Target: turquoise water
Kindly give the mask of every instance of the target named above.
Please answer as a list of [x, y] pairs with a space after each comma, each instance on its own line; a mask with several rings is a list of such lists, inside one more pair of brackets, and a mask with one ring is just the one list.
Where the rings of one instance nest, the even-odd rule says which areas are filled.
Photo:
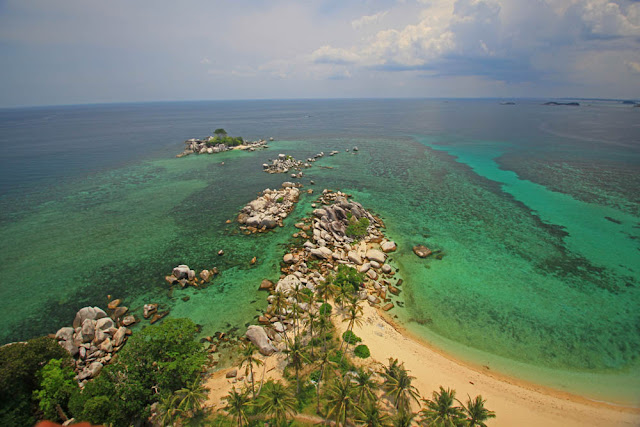
[[[6, 342], [50, 332], [71, 322], [76, 309], [88, 304], [105, 306], [107, 295], [121, 298], [138, 315], [144, 303], [158, 302], [174, 316], [188, 316], [202, 326], [203, 334], [239, 327], [239, 333], [264, 307], [265, 297], [256, 290], [262, 278], [278, 279], [280, 258], [290, 244], [295, 222], [309, 212], [313, 195], [304, 195], [282, 229], [262, 235], [244, 236], [230, 219], [262, 189], [277, 187], [288, 177], [261, 173], [261, 164], [282, 152], [301, 158], [336, 149], [342, 153], [319, 160], [302, 181], [308, 189], [339, 188], [384, 218], [388, 232], [400, 245], [391, 260], [402, 269], [404, 306], [392, 312], [415, 333], [458, 357], [496, 371], [598, 399], [633, 404], [640, 402], [640, 217], [640, 133], [635, 112], [610, 103], [577, 109], [554, 109], [523, 101], [514, 108], [499, 106], [493, 101], [281, 101], [233, 103], [185, 103], [0, 111], [0, 145], [3, 154], [0, 228], [0, 318], [4, 326], [0, 340]], [[252, 153], [237, 152], [175, 159], [183, 140], [222, 126], [235, 135], [279, 138], [268, 150]], [[183, 262], [196, 269], [218, 267], [222, 273], [203, 289], [170, 290], [162, 277]], [[442, 250], [442, 259], [418, 259], [410, 250], [415, 243]], [[33, 152], [33, 137], [49, 132], [50, 142], [38, 141]], [[86, 136], [89, 128], [100, 136], [97, 146]], [[359, 153], [344, 151], [356, 145]]]

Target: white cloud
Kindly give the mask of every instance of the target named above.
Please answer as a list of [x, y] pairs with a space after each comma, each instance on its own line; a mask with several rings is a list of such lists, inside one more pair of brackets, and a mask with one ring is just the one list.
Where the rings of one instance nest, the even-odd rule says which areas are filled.
[[366, 15], [362, 17], [351, 22], [353, 29], [358, 30], [368, 25], [380, 23], [383, 19], [390, 11], [383, 11], [377, 13], [373, 15]]
[[206, 57], [205, 57], [201, 59], [200, 63], [203, 64], [211, 64], [211, 60]]
[[349, 64], [359, 62], [362, 58], [357, 54], [348, 50], [340, 48], [336, 48], [326, 45], [315, 50], [310, 56], [311, 61], [315, 63]]
[[640, 62], [630, 61], [625, 61], [625, 65], [629, 68], [628, 69], [634, 73], [636, 73], [640, 74]]

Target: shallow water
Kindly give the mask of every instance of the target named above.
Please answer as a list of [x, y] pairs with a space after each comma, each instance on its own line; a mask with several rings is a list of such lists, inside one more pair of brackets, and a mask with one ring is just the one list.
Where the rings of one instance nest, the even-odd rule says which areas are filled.
[[[342, 189], [385, 219], [388, 232], [400, 245], [392, 261], [402, 269], [404, 308], [395, 308], [396, 315], [413, 331], [462, 358], [512, 375], [605, 400], [636, 403], [640, 400], [640, 271], [640, 193], [640, 128], [636, 125], [639, 112], [607, 102], [573, 109], [540, 106], [539, 102], [523, 101], [514, 106], [499, 106], [495, 101], [373, 100], [369, 101], [282, 101], [154, 104], [68, 107], [0, 111], [0, 145], [2, 152], [1, 241], [0, 319], [5, 328], [0, 334], [2, 343], [50, 332], [70, 322], [76, 309], [87, 304], [104, 305], [108, 294], [121, 298], [139, 315], [143, 303], [159, 302], [175, 316], [187, 316], [203, 326], [203, 333], [244, 327], [264, 306], [264, 295], [255, 290], [263, 278], [277, 279], [279, 264], [297, 220], [309, 212], [312, 196], [305, 195], [281, 230], [256, 237], [238, 234], [237, 224], [226, 224], [259, 190], [276, 187], [288, 177], [262, 173], [260, 164], [282, 152], [304, 159], [320, 151], [341, 150], [340, 154], [322, 159], [306, 172], [302, 182], [316, 181], [315, 189]], [[266, 151], [174, 158], [186, 138], [205, 135], [218, 126], [245, 137], [278, 137]], [[217, 266], [222, 272], [207, 288], [169, 291], [162, 277], [180, 262], [197, 269]], [[418, 242], [443, 251], [442, 259], [419, 260], [410, 249]], [[359, 153], [343, 151], [356, 145]]]

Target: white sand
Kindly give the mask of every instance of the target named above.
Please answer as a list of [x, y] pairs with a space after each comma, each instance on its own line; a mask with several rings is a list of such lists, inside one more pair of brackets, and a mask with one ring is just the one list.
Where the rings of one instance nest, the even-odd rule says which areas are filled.
[[[496, 412], [497, 418], [488, 421], [490, 426], [552, 427], [617, 426], [640, 426], [640, 410], [620, 408], [594, 402], [564, 393], [504, 378], [498, 378], [454, 360], [430, 348], [426, 344], [402, 334], [374, 308], [365, 303], [362, 327], [355, 326], [354, 331], [370, 349], [372, 358], [379, 363], [387, 364], [389, 358], [393, 357], [404, 363], [412, 376], [416, 377], [414, 384], [418, 389], [422, 397], [431, 398], [433, 390], [438, 390], [440, 385], [457, 390], [458, 399], [465, 401], [468, 393], [472, 398], [480, 394], [487, 400], [486, 407]], [[344, 332], [347, 324], [336, 321], [336, 325]]]

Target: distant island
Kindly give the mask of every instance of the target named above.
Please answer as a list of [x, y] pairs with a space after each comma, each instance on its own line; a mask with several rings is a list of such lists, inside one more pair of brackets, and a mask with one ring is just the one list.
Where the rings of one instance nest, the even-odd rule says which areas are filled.
[[503, 102], [500, 102], [500, 105], [516, 105], [516, 103], [511, 101], [507, 101]]
[[565, 102], [567, 103], [560, 102], [550, 101], [552, 102], [547, 102], [542, 105], [559, 106], [579, 106], [581, 105], [577, 102]]
[[[219, 128], [214, 131], [214, 135], [199, 139], [193, 138], [185, 141], [185, 149], [179, 154], [175, 156], [179, 158], [192, 154], [211, 154], [218, 153], [235, 149], [253, 151], [259, 148], [266, 148], [267, 141], [263, 139], [250, 142], [246, 141], [240, 136], [235, 137], [229, 136], [224, 129]], [[273, 141], [273, 136], [268, 140]]]

